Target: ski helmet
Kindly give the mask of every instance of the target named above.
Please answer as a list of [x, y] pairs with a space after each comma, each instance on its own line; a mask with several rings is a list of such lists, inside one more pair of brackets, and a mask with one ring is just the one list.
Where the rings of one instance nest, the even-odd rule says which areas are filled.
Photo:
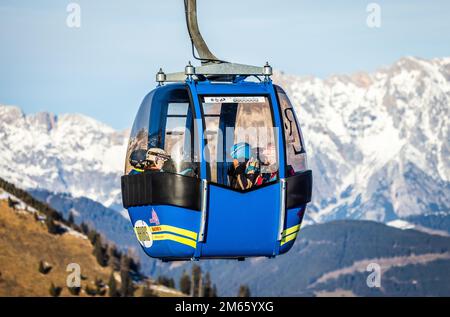
[[230, 148], [230, 154], [231, 158], [239, 160], [245, 159], [246, 160], [250, 159], [251, 155], [251, 148], [249, 144], [245, 142], [241, 142], [234, 145]]
[[144, 169], [147, 164], [146, 157], [146, 153], [148, 152], [144, 149], [139, 149], [135, 150], [131, 153], [129, 161], [132, 167], [139, 169]]

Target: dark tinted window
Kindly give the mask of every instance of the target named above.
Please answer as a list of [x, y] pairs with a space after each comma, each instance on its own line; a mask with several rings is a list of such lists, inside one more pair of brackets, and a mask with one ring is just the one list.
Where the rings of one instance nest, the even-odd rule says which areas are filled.
[[[239, 189], [245, 189], [278, 179], [278, 157], [276, 147], [276, 130], [273, 125], [273, 117], [268, 97], [264, 96], [206, 96], [201, 98], [205, 125], [206, 147], [205, 155], [208, 161], [210, 181]], [[240, 173], [240, 179], [235, 179], [236, 173]]]
[[131, 134], [127, 151], [127, 155], [125, 171], [128, 175], [133, 168], [130, 163], [130, 157], [134, 151], [141, 149], [146, 151], [150, 149], [163, 149], [170, 158], [164, 164], [163, 171], [198, 177], [198, 165], [194, 151], [194, 118], [187, 89], [183, 88], [170, 89], [170, 85], [156, 89], [146, 96], [141, 105], [132, 128]]
[[286, 151], [286, 177], [292, 176], [299, 172], [305, 171], [307, 168], [307, 159], [302, 137], [301, 130], [296, 117], [294, 109], [287, 95], [284, 90], [277, 86], [275, 86], [279, 101], [284, 131]]

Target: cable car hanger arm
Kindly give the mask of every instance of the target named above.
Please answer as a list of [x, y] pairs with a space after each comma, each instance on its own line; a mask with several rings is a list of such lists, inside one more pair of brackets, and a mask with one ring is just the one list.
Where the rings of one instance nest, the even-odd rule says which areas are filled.
[[[209, 49], [200, 32], [198, 24], [197, 15], [197, 9], [196, 0], [184, 0], [185, 10], [186, 23], [188, 31], [192, 45], [192, 53], [194, 58], [201, 61], [202, 65], [213, 63], [228, 63], [225, 61], [219, 60]], [[194, 46], [197, 51], [200, 57], [196, 57], [194, 50]]]
[[[192, 46], [193, 57], [201, 61], [201, 66], [195, 67], [190, 63], [185, 67], [185, 71], [181, 72], [166, 74], [161, 69], [156, 75], [156, 81], [160, 84], [167, 82], [183, 82], [188, 78], [192, 79], [193, 75], [197, 78], [207, 78], [213, 76], [264, 76], [267, 80], [272, 74], [272, 68], [268, 63], [261, 67], [241, 64], [231, 63], [218, 59], [209, 49], [199, 30], [197, 18], [197, 11], [196, 0], [184, 0], [185, 9], [186, 23]], [[195, 57], [194, 46], [200, 56]]]

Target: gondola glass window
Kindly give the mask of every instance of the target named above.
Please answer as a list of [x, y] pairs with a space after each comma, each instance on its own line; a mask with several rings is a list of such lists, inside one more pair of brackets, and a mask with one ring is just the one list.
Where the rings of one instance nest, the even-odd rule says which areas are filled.
[[286, 177], [292, 176], [299, 172], [305, 171], [307, 167], [306, 153], [300, 127], [297, 120], [293, 107], [287, 95], [281, 87], [275, 86], [279, 101], [281, 114], [283, 121], [286, 152], [286, 162], [287, 166], [286, 171]]
[[[208, 177], [211, 182], [231, 187], [228, 171], [231, 165], [249, 161], [257, 161], [259, 166], [258, 173], [266, 175], [270, 174], [274, 176], [265, 179], [272, 181], [278, 179], [278, 159], [276, 147], [276, 130], [273, 123], [273, 117], [267, 96], [201, 96], [205, 128], [206, 149], [205, 154], [209, 173]], [[232, 154], [233, 146], [243, 144], [247, 146], [248, 151], [237, 155]]]
[[145, 97], [138, 112], [134, 123], [132, 129], [127, 152], [127, 158], [125, 172], [128, 175], [132, 168], [129, 160], [133, 151], [141, 149], [146, 150], [154, 148], [163, 149], [171, 158], [164, 164], [163, 171], [185, 175], [198, 177], [198, 163], [195, 163], [194, 152], [194, 123], [192, 108], [187, 89], [181, 88], [179, 89], [163, 89], [155, 90]]

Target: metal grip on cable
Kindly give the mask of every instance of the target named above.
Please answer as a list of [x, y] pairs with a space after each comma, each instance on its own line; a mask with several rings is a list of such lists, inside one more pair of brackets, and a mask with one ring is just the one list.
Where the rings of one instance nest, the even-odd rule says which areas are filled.
[[186, 20], [188, 31], [192, 42], [199, 55], [200, 59], [202, 60], [202, 64], [210, 63], [215, 61], [219, 61], [217, 57], [210, 51], [199, 30], [197, 18], [197, 9], [196, 0], [185, 0]]

